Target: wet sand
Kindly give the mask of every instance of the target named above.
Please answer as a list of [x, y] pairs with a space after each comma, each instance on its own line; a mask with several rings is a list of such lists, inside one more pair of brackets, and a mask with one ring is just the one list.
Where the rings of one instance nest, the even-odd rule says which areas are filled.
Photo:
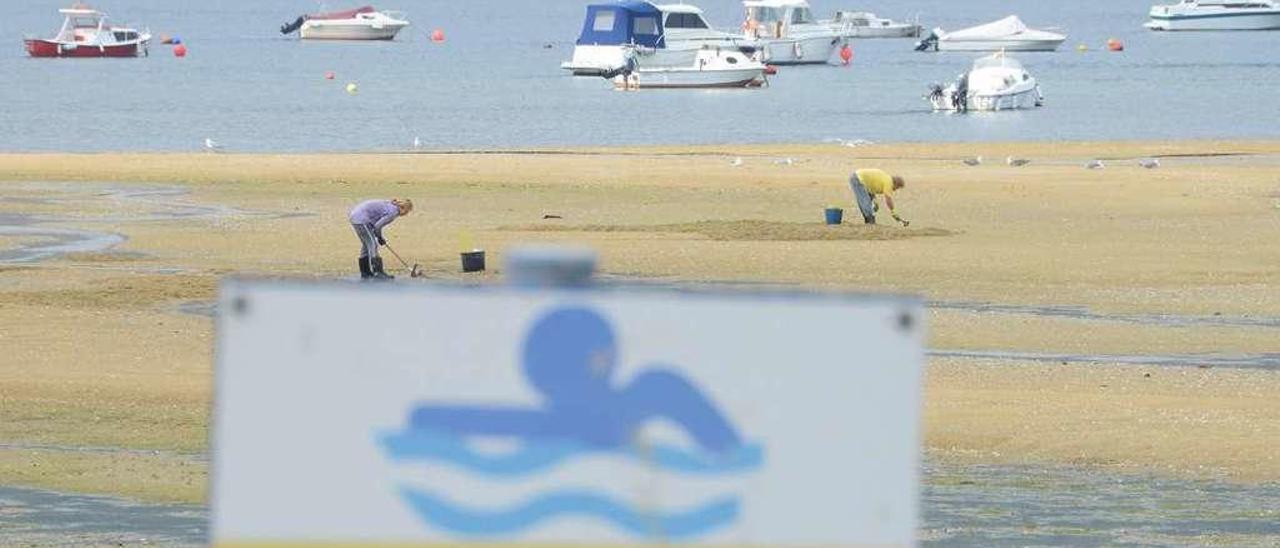
[[[310, 278], [353, 276], [356, 243], [344, 218], [352, 202], [369, 197], [409, 196], [419, 210], [386, 231], [396, 249], [435, 278], [460, 279], [457, 252], [466, 240], [489, 251], [489, 265], [500, 266], [503, 249], [520, 242], [578, 242], [598, 248], [605, 276], [659, 283], [798, 284], [826, 289], [920, 293], [933, 303], [926, 399], [926, 449], [939, 463], [1113, 466], [1174, 477], [1255, 483], [1280, 482], [1280, 466], [1271, 441], [1280, 438], [1280, 373], [1263, 358], [1280, 352], [1280, 181], [1280, 143], [1141, 143], [892, 145], [850, 148], [837, 145], [735, 146], [483, 154], [253, 155], [0, 155], [0, 189], [0, 217], [23, 215], [45, 229], [120, 234], [122, 242], [41, 257], [0, 256], [0, 340], [8, 351], [0, 360], [0, 483], [176, 502], [202, 501], [205, 464], [188, 457], [207, 450], [212, 331], [209, 317], [185, 312], [212, 300], [218, 277], [229, 272]], [[854, 166], [880, 166], [909, 179], [898, 200], [912, 227], [820, 226], [826, 204], [850, 205], [846, 176]], [[45, 451], [23, 448], [32, 444], [150, 450], [155, 454]], [[1108, 363], [1107, 356], [1172, 356], [1171, 365]], [[1, 233], [2, 254], [49, 238]], [[1165, 154], [1159, 169], [1141, 169], [1134, 158]], [[1006, 154], [1031, 159], [1025, 168], [1004, 166]], [[500, 268], [468, 279], [499, 283]], [[981, 155], [988, 161], [976, 168], [959, 159]], [[1103, 170], [1083, 169], [1092, 158], [1105, 158]], [[1234, 367], [1233, 355], [1256, 367]]]

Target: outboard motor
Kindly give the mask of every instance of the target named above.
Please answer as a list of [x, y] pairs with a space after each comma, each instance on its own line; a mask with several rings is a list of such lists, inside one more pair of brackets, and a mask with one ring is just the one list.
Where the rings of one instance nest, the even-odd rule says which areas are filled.
[[634, 55], [628, 55], [624, 64], [602, 72], [601, 76], [607, 80], [611, 80], [620, 75], [628, 76], [637, 70], [637, 62]]
[[286, 35], [296, 31], [308, 20], [306, 14], [298, 17], [293, 23], [287, 23], [280, 28], [280, 32]]
[[955, 92], [956, 96], [952, 99], [958, 112], [967, 112], [968, 108], [967, 104], [969, 92], [969, 74], [965, 73], [957, 80]]
[[927, 51], [931, 49], [937, 52], [938, 46], [938, 36], [936, 31], [931, 31], [930, 35], [916, 43], [915, 47], [915, 51]]
[[929, 92], [926, 98], [932, 102], [935, 102], [941, 99], [943, 95], [943, 86], [938, 83], [931, 83], [929, 86]]

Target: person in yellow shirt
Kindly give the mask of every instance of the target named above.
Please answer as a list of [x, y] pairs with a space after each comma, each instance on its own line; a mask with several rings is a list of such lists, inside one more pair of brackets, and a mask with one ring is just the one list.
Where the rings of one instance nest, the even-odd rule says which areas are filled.
[[900, 176], [891, 176], [881, 169], [859, 169], [854, 171], [849, 180], [857, 204], [866, 224], [875, 224], [875, 216], [879, 208], [875, 198], [878, 195], [883, 195], [885, 203], [894, 219], [899, 222], [905, 227], [909, 226], [910, 222], [901, 218], [896, 211], [895, 204], [893, 198], [893, 192], [905, 187], [905, 180]]

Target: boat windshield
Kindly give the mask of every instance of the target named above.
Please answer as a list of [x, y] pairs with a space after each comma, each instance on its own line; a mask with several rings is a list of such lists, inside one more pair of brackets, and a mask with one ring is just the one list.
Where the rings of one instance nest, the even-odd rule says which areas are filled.
[[792, 10], [791, 24], [810, 24], [814, 23], [814, 19], [808, 7], [797, 7]]
[[705, 29], [709, 28], [705, 21], [698, 15], [694, 13], [671, 13], [666, 16], [664, 26], [668, 29]]
[[762, 24], [779, 22], [783, 20], [783, 9], [775, 7], [755, 6], [747, 8], [747, 19], [755, 21]]
[[75, 28], [97, 28], [99, 24], [99, 19], [95, 17], [77, 17], [72, 19], [72, 23]]
[[657, 17], [651, 15], [635, 16], [632, 22], [632, 34], [637, 35], [658, 35], [658, 22]]
[[592, 30], [599, 32], [608, 32], [613, 30], [615, 22], [615, 12], [611, 11], [603, 10], [596, 12], [592, 25]]

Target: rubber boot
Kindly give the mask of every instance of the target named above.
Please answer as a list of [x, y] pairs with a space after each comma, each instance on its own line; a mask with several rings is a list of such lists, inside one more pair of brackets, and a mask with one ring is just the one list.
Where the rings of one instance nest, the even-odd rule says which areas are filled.
[[383, 261], [381, 257], [370, 258], [370, 264], [372, 268], [373, 278], [377, 280], [390, 280], [394, 279], [394, 276], [386, 273], [384, 269]]
[[369, 258], [367, 257], [361, 257], [358, 261], [361, 279], [366, 280], [372, 278], [374, 274], [371, 268]]

